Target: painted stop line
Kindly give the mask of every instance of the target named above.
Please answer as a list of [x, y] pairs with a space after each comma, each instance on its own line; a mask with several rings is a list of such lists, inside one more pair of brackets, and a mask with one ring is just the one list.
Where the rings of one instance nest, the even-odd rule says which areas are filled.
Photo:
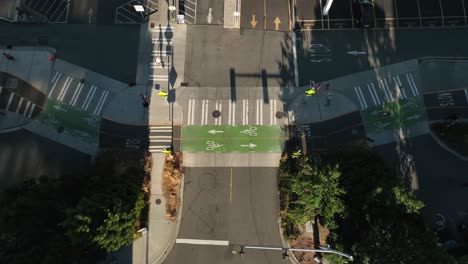
[[182, 128], [182, 150], [188, 152], [281, 152], [283, 144], [284, 138], [282, 130], [280, 126], [187, 126]]
[[369, 108], [361, 112], [365, 125], [367, 135], [374, 135], [387, 131], [400, 128], [407, 128], [425, 121], [427, 121], [427, 115], [424, 106], [422, 96], [420, 96], [394, 101], [378, 106]]

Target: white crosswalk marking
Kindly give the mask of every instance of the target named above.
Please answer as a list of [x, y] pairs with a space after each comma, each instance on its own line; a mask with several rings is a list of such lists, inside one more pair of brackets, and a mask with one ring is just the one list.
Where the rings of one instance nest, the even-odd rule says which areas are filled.
[[172, 45], [172, 40], [163, 38], [162, 39], [158, 37], [154, 37], [156, 38], [152, 38], [152, 43], [155, 44]]
[[28, 115], [28, 117], [31, 117], [35, 108], [36, 105], [34, 104], [32, 104], [32, 106]]
[[106, 100], [109, 93], [109, 91], [108, 90], [104, 90], [102, 94], [94, 111], [94, 115], [99, 115]]
[[68, 83], [66, 82], [62, 88], [59, 95], [57, 99], [60, 101], [63, 101], [64, 98], [73, 80], [73, 78], [71, 77], [67, 77]]
[[465, 89], [464, 91], [466, 100], [468, 104], [468, 90]]
[[1, 84], [0, 87], [0, 95], [2, 91], [3, 90], [3, 86]]
[[73, 106], [75, 106], [77, 99], [78, 99], [82, 89], [84, 85], [84, 83], [78, 83], [78, 84], [72, 97], [69, 104]]
[[359, 86], [354, 86], [354, 89], [360, 103], [362, 109], [363, 109], [367, 108], [367, 104], [365, 99], [361, 91], [361, 87]]
[[51, 96], [54, 91], [56, 87], [58, 82], [62, 75], [62, 73], [59, 73], [57, 77], [53, 82], [53, 84], [51, 90], [49, 92], [48, 97], [52, 97]]
[[53, 78], [51, 79], [51, 83], [54, 83], [59, 74], [59, 72], [56, 72]]
[[92, 85], [85, 99], [81, 108], [84, 110], [87, 110], [92, 99], [93, 98], [98, 86]]
[[167, 81], [169, 80], [169, 76], [167, 75], [157, 75], [151, 74], [150, 76], [150, 80], [157, 81]]
[[378, 105], [382, 104], [381, 103], [380, 99], [375, 89], [374, 83], [371, 83], [371, 90], [375, 97]]
[[273, 100], [273, 109], [272, 113], [271, 117], [272, 115], [272, 121], [273, 119], [272, 125], [276, 125], [277, 120], [276, 119], [277, 100]]
[[236, 109], [236, 101], [229, 100], [229, 120], [228, 124], [233, 126], [234, 124], [235, 126]]
[[21, 97], [19, 102], [16, 108], [15, 112], [18, 113], [19, 113], [19, 111], [21, 107], [24, 100], [24, 99], [25, 98]]
[[387, 102], [388, 102], [392, 101], [390, 100], [390, 96], [391, 95], [387, 94], [387, 89], [386, 91], [385, 84], [384, 85], [383, 80], [379, 80], [378, 83], [380, 90], [382, 90], [383, 91]]
[[172, 142], [172, 126], [150, 126], [149, 139], [149, 151], [152, 152], [160, 152], [164, 149], [168, 149], [171, 148]]
[[414, 96], [415, 96], [419, 95], [419, 92], [416, 85], [413, 77], [411, 73], [407, 74], [406, 74], [408, 82], [409, 83]]
[[13, 99], [14, 95], [15, 94], [11, 93], [6, 107], [6, 108], [4, 109], [8, 111], [10, 107], [11, 103]]
[[221, 125], [222, 123], [222, 102], [219, 102], [219, 107], [217, 109], [221, 114], [218, 118], [219, 120], [218, 125]]
[[394, 97], [391, 91], [387, 81], [386, 79], [383, 79], [384, 87], [388, 94], [391, 101], [395, 100], [394, 99]]
[[367, 84], [367, 86], [368, 90], [371, 95], [372, 99], [374, 103], [374, 105], [378, 105], [377, 104], [376, 96], [373, 94], [371, 85], [369, 84]]
[[406, 98], [406, 94], [404, 90], [403, 88], [402, 90], [401, 80], [400, 82], [399, 76], [395, 76], [394, 75], [393, 80], [395, 84], [395, 88], [397, 92], [397, 98], [399, 95], [399, 98]]
[[25, 108], [23, 111], [22, 115], [27, 116], [28, 110], [31, 104], [30, 100], [29, 102], [28, 100]]

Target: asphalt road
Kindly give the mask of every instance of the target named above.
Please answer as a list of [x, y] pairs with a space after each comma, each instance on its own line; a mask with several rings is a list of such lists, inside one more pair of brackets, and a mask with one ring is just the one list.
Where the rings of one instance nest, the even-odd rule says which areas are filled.
[[254, 263], [258, 264], [267, 263], [283, 263], [280, 251], [246, 250], [246, 256], [241, 260], [239, 256], [232, 254], [232, 250], [239, 250], [239, 244], [245, 244], [281, 246], [278, 222], [279, 204], [277, 192], [277, 168], [186, 168], [184, 179], [184, 199], [182, 207], [182, 217], [178, 239], [229, 240], [229, 246], [214, 246], [183, 244], [176, 244], [168, 256], [164, 263], [172, 263], [176, 264], [183, 263]]
[[25, 130], [18, 130], [18, 131], [7, 133], [0, 133], [0, 184], [1, 188], [5, 188], [21, 182], [25, 179], [30, 178], [36, 178], [45, 175], [52, 178], [60, 177], [68, 172], [88, 167], [91, 160], [90, 156], [45, 138], [43, 138]]
[[354, 112], [320, 122], [303, 125], [299, 125], [289, 126], [287, 129], [289, 136], [292, 140], [286, 146], [286, 151], [291, 152], [295, 151], [299, 148], [304, 152], [302, 137], [304, 137], [306, 144], [307, 152], [312, 152], [336, 149], [351, 144], [360, 144], [365, 143], [366, 137], [366, 133], [362, 117], [359, 111]]
[[187, 28], [187, 40], [185, 70], [185, 81], [191, 86], [198, 87], [276, 87], [290, 85], [294, 78], [291, 71], [291, 65], [293, 65], [291, 39], [289, 34], [284, 32], [249, 30], [245, 29], [238, 31], [226, 30], [219, 26], [192, 26]]
[[[57, 49], [57, 57], [67, 61], [126, 83], [134, 82], [136, 77], [137, 58], [139, 38], [139, 25], [119, 25], [55, 24], [12, 24], [0, 21], [0, 45], [12, 45], [31, 46], [50, 46]], [[108, 63], [111, 61], [116, 61], [116, 57], [119, 63]]]
[[[308, 85], [310, 80], [323, 81], [399, 62], [417, 58], [438, 56], [447, 57], [468, 57], [468, 51], [465, 47], [468, 43], [468, 28], [453, 28], [449, 29], [421, 29], [373, 30], [365, 32], [361, 31], [319, 31], [301, 32], [302, 37], [298, 42], [297, 48], [300, 80], [301, 85]], [[308, 52], [312, 44], [321, 44], [329, 50], [320, 54]], [[346, 54], [351, 51], [362, 51], [368, 53], [358, 56]]]
[[435, 221], [439, 221], [437, 214], [443, 215], [446, 219], [446, 226], [454, 239], [461, 239], [456, 229], [456, 225], [462, 221], [468, 212], [468, 208], [464, 202], [468, 199], [466, 171], [468, 170], [468, 162], [461, 160], [443, 148], [433, 139], [431, 135], [427, 134], [416, 137], [407, 139], [407, 144], [403, 144], [392, 143], [379, 146], [374, 148], [389, 164], [397, 173], [401, 178], [407, 178], [413, 171], [417, 196], [424, 201], [427, 206], [424, 210], [425, 216], [428, 224], [435, 228]]
[[283, 0], [253, 0], [249, 1], [243, 1], [241, 5], [241, 23], [240, 27], [247, 29], [259, 29], [279, 31], [289, 31], [290, 27], [290, 19], [289, 21], [290, 14], [289, 5], [289, 1]]
[[99, 147], [104, 148], [125, 148], [144, 149], [148, 149], [149, 142], [148, 139], [149, 132], [148, 130], [148, 126], [130, 125], [115, 122], [102, 118], [101, 123], [99, 134]]

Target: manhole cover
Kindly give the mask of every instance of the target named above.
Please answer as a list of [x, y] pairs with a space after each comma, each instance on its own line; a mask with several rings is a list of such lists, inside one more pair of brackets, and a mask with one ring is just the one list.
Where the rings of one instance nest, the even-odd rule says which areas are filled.
[[157, 205], [161, 204], [161, 199], [156, 199], [156, 201], [155, 201]]
[[214, 110], [212, 114], [213, 117], [216, 118], [220, 117], [221, 114], [219, 110]]
[[283, 117], [283, 112], [279, 111], [277, 111], [275, 115], [277, 119], [282, 119]]
[[58, 133], [60, 133], [64, 132], [64, 127], [58, 127], [57, 130]]

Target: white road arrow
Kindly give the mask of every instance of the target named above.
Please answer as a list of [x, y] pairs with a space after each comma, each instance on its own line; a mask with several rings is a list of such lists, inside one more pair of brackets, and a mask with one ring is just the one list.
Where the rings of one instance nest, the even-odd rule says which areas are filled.
[[241, 145], [241, 147], [246, 147], [253, 148], [257, 146], [258, 145], [252, 144], [254, 143], [250, 143], [247, 145]]
[[405, 119], [410, 120], [415, 120], [420, 118], [422, 116], [420, 115], [415, 115], [408, 117]]
[[365, 55], [368, 53], [364, 51], [360, 51], [354, 50], [355, 51], [350, 51], [346, 53], [352, 55], [356, 56], [361, 55]]
[[224, 131], [218, 131], [214, 129], [211, 130], [207, 132], [210, 133], [214, 135], [217, 133], [224, 133]]
[[207, 17], [207, 21], [210, 25], [212, 23], [213, 19], [212, 12], [212, 8], [209, 8], [209, 12]]
[[88, 13], [88, 22], [90, 25], [92, 21], [92, 17], [94, 14], [94, 10], [91, 8], [89, 9], [87, 15]]
[[67, 110], [58, 105], [54, 105], [53, 107], [58, 111], [67, 112]]

